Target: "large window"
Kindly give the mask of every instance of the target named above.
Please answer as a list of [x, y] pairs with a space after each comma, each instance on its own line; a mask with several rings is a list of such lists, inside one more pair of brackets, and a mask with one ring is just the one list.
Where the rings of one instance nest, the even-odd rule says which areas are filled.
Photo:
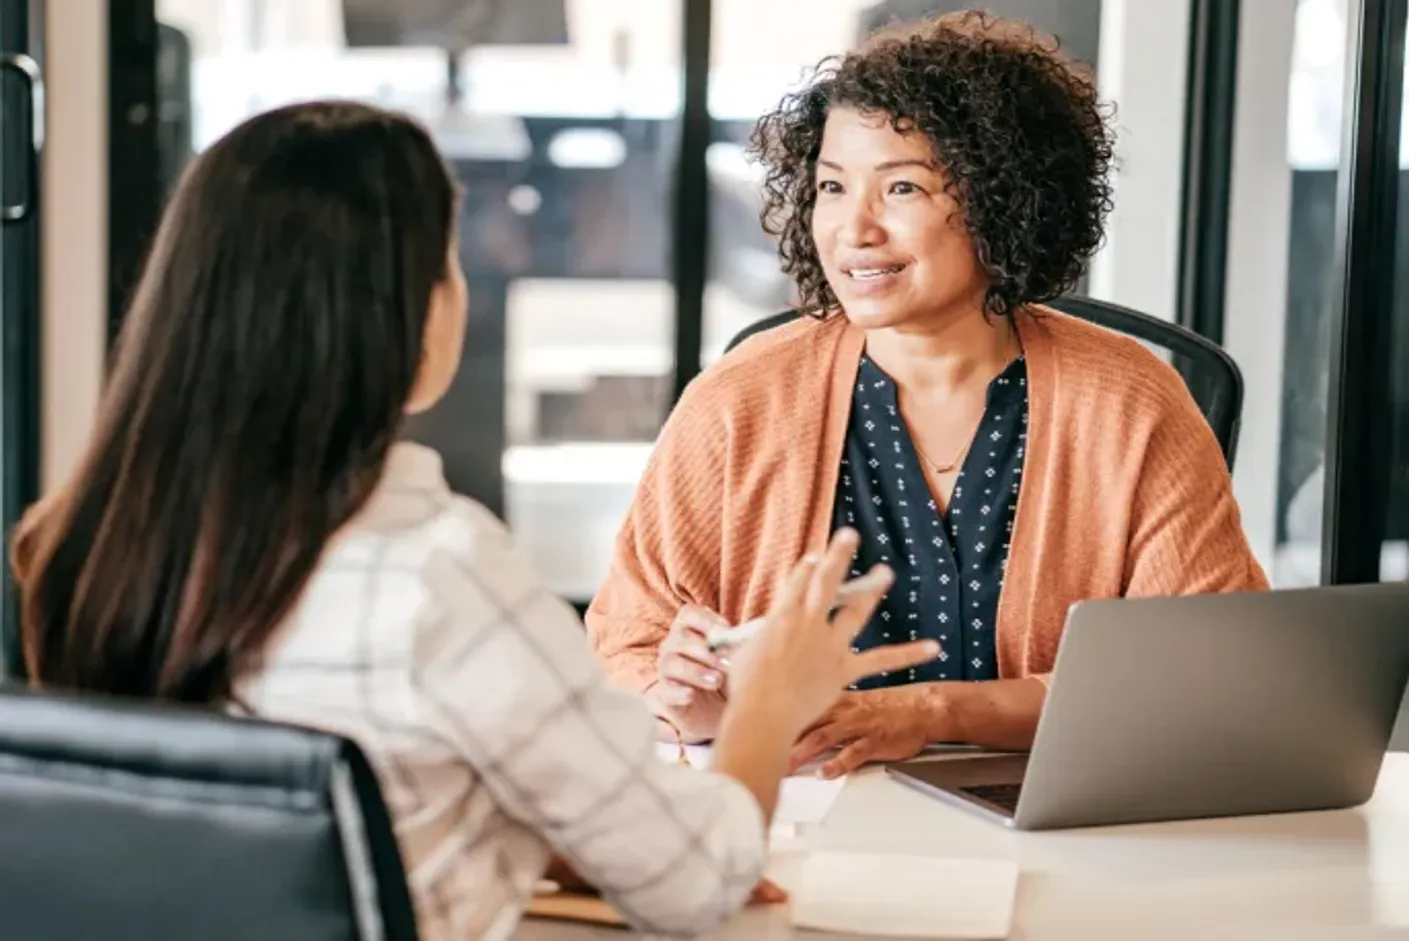
[[[395, 3], [372, 0], [156, 0], [157, 19], [163, 25], [161, 58], [163, 170], [169, 184], [188, 157], [245, 117], [280, 103], [322, 96], [354, 97], [412, 111], [429, 124], [467, 189], [461, 235], [473, 306], [464, 366], [450, 396], [412, 429], [444, 454], [451, 484], [503, 513], [549, 583], [567, 598], [589, 599], [605, 571], [614, 537], [671, 398], [677, 286], [671, 284], [672, 186], [679, 153], [682, 106], [682, 3], [652, 0], [521, 0], [465, 33], [426, 21], [409, 30]], [[708, 102], [712, 127], [706, 155], [710, 244], [700, 359], [711, 363], [739, 328], [789, 305], [790, 291], [758, 222], [758, 170], [743, 153], [752, 123], [825, 56], [843, 52], [878, 24], [965, 6], [957, 3], [859, 0], [713, 0]], [[1101, 0], [1059, 3], [1012, 0], [989, 6], [1059, 34], [1074, 54], [1094, 64], [1102, 30]]]
[[[408, 30], [397, 3], [358, 0], [158, 0], [157, 19], [172, 30], [171, 46], [190, 45], [189, 96], [175, 75], [168, 83], [173, 114], [190, 101], [189, 151], [199, 151], [235, 123], [274, 104], [317, 97], [352, 97], [410, 111], [427, 122], [465, 188], [460, 241], [470, 285], [471, 317], [462, 371], [446, 400], [415, 423], [411, 433], [442, 451], [451, 484], [507, 517], [551, 586], [568, 597], [589, 598], [670, 398], [674, 299], [669, 279], [671, 182], [679, 107], [680, 5], [649, 0], [520, 0], [459, 33], [450, 23], [423, 22]], [[184, 149], [180, 134], [168, 137], [167, 148]]]
[[1329, 328], [1333, 287], [1334, 229], [1346, 29], [1344, 4], [1333, 0], [1305, 0], [1292, 4], [1252, 1], [1244, 7], [1239, 63], [1238, 130], [1235, 141], [1225, 344], [1243, 369], [1246, 386], [1243, 445], [1235, 479], [1249, 537], [1275, 584], [1315, 584], [1320, 578], [1322, 463], [1325, 447]]
[[[1338, 311], [1346, 288], [1338, 214], [1346, 170], [1343, 142], [1347, 77], [1358, 65], [1346, 55], [1356, 7], [1345, 0], [1245, 0], [1238, 70], [1237, 125], [1233, 143], [1233, 184], [1225, 344], [1242, 368], [1247, 387], [1236, 485], [1249, 536], [1276, 585], [1313, 585], [1323, 580], [1323, 552], [1332, 535], [1325, 531], [1328, 453], [1337, 421], [1331, 410], [1331, 386], [1342, 378], [1333, 359], [1334, 338], [1341, 327]], [[1403, 470], [1397, 470], [1386, 516], [1380, 577], [1399, 580], [1409, 575], [1409, 517]], [[1402, 425], [1406, 416], [1401, 378], [1392, 429]], [[1363, 376], [1364, 363], [1353, 353], [1347, 367], [1354, 382]], [[1401, 336], [1394, 348], [1397, 362], [1408, 351]], [[1356, 310], [1349, 316], [1376, 317], [1373, 310]], [[1384, 273], [1385, 278], [1402, 269], [1402, 262]]]

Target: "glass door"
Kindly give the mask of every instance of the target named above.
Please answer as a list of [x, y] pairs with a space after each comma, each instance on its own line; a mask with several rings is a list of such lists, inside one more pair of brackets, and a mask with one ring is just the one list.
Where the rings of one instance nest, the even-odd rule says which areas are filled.
[[247, 116], [283, 103], [322, 97], [355, 98], [410, 112], [428, 124], [465, 188], [459, 235], [471, 306], [463, 366], [445, 401], [415, 421], [411, 434], [441, 451], [450, 484], [508, 520], [518, 540], [554, 591], [576, 601], [589, 600], [605, 571], [615, 535], [671, 398], [676, 298], [671, 279], [671, 185], [677, 159], [681, 105], [681, 4], [659, 0], [522, 0], [482, 5], [482, 15], [435, 16], [394, 0], [156, 0], [160, 165], [168, 187], [188, 158]]

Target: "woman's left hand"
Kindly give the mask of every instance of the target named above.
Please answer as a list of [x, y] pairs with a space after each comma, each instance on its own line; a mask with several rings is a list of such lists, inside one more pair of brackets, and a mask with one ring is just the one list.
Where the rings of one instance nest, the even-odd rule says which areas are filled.
[[867, 761], [894, 761], [912, 758], [928, 745], [933, 693], [924, 686], [907, 686], [885, 689], [846, 693], [828, 713], [803, 735], [792, 752], [791, 769], [795, 771], [829, 749], [841, 747], [841, 752], [820, 767], [821, 777], [832, 778], [847, 774]]

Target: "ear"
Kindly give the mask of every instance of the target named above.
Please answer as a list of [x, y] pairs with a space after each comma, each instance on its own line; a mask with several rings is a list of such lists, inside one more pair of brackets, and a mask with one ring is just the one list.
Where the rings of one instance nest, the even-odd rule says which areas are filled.
[[417, 374], [407, 404], [407, 412], [414, 413], [426, 410], [443, 396], [458, 370], [462, 349], [467, 300], [463, 278], [457, 266], [451, 269], [449, 276], [434, 284], [429, 295]]

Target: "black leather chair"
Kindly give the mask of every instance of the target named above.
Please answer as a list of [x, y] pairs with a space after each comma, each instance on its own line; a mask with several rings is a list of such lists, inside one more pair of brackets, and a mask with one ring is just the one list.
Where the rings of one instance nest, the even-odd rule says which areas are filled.
[[375, 777], [360, 751], [347, 740], [313, 731], [189, 709], [32, 693], [12, 685], [0, 688], [0, 937], [26, 941], [250, 941], [255, 938], [306, 941], [416, 941], [416, 925], [401, 861]]
[[[1219, 442], [1229, 468], [1233, 467], [1238, 439], [1243, 398], [1243, 380], [1236, 362], [1217, 344], [1176, 324], [1121, 306], [1084, 297], [1070, 296], [1051, 302], [1050, 307], [1134, 338], [1163, 354], [1181, 374]], [[788, 310], [753, 323], [733, 338], [726, 349], [732, 349], [749, 336], [791, 321], [802, 315], [797, 310]]]

